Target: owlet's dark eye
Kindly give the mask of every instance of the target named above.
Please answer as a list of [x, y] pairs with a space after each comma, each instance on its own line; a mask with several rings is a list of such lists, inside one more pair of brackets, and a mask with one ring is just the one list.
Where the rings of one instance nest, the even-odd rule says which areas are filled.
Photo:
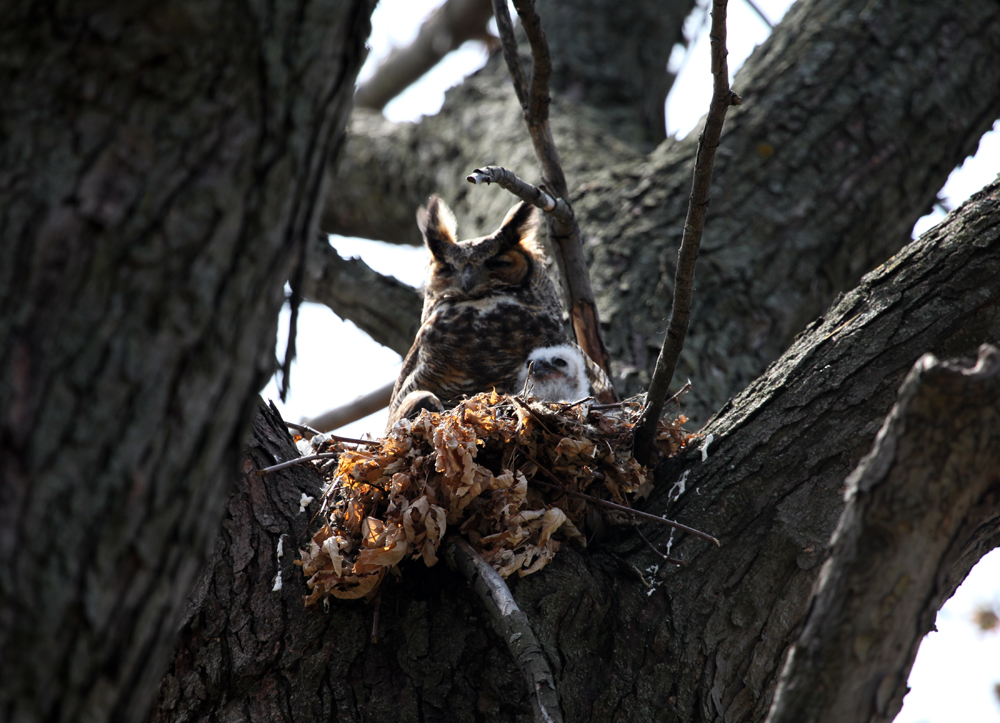
[[452, 264], [445, 262], [439, 262], [438, 273], [449, 275], [453, 274], [455, 272], [455, 268]]
[[567, 366], [567, 362], [561, 358], [557, 357], [553, 359], [553, 365], [560, 368], [563, 368]]

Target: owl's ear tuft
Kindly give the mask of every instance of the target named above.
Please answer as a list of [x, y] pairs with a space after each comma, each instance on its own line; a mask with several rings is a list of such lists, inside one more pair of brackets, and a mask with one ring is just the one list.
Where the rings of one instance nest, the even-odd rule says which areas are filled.
[[424, 238], [426, 246], [433, 255], [440, 256], [445, 245], [452, 245], [456, 243], [457, 222], [452, 211], [442, 199], [435, 194], [430, 197], [426, 207], [420, 207], [416, 215], [418, 226]]
[[538, 246], [537, 241], [539, 221], [535, 207], [525, 202], [522, 202], [509, 211], [496, 235], [501, 239], [501, 247], [510, 247], [520, 244], [532, 251], [537, 250]]

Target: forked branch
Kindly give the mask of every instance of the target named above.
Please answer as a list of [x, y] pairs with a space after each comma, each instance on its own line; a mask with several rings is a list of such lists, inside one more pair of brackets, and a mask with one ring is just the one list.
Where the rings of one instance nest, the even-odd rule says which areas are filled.
[[[570, 212], [565, 214], [546, 213], [549, 236], [555, 252], [576, 341], [611, 379], [610, 358], [600, 334], [596, 304], [584, 255], [580, 229], [568, 200], [568, 186], [548, 122], [549, 98], [549, 78], [552, 70], [549, 50], [533, 0], [513, 0], [533, 53], [530, 83], [526, 81], [519, 57], [512, 24], [505, 0], [492, 0], [504, 54], [535, 152], [540, 164], [545, 190]], [[615, 401], [614, 394], [610, 392], [601, 402]]]
[[741, 98], [730, 90], [726, 42], [726, 22], [727, 0], [714, 0], [710, 33], [712, 53], [713, 94], [703, 131], [699, 140], [691, 192], [678, 257], [670, 322], [657, 360], [647, 396], [646, 406], [635, 436], [635, 458], [641, 463], [648, 466], [654, 461], [654, 441], [658, 422], [687, 332], [691, 311], [695, 269], [710, 196], [710, 186], [716, 152], [728, 106], [741, 104]]

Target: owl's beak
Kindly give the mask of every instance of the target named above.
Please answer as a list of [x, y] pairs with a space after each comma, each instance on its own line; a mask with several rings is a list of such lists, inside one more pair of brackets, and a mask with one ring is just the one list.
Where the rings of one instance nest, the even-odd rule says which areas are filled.
[[467, 265], [463, 270], [461, 276], [461, 287], [463, 291], [467, 293], [471, 291], [475, 283], [475, 271], [472, 265]]
[[533, 362], [532, 375], [538, 378], [548, 377], [562, 374], [561, 370], [560, 370], [548, 361], [540, 359]]

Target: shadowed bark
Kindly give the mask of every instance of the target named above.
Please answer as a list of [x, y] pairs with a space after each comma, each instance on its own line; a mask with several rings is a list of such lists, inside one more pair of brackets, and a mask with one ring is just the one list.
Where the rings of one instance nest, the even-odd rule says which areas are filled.
[[[786, 649], [798, 638], [810, 608], [811, 592], [844, 506], [845, 481], [867, 452], [911, 365], [928, 349], [940, 356], [975, 355], [978, 340], [1000, 334], [1000, 186], [994, 185], [876, 271], [809, 328], [773, 366], [708, 425], [707, 458], [697, 452], [662, 463], [648, 508], [717, 535], [722, 548], [655, 526], [643, 527], [648, 537], [688, 564], [656, 570], [660, 560], [632, 535], [582, 553], [565, 546], [542, 573], [508, 581], [553, 668], [566, 720], [762, 721], [766, 719]], [[211, 575], [204, 581], [184, 630], [175, 666], [165, 680], [154, 721], [193, 720], [222, 709], [232, 721], [307, 721], [331, 718], [372, 721], [513, 721], [530, 717], [529, 700], [503, 641], [495, 637], [471, 592], [446, 567], [406, 563], [401, 582], [386, 585], [379, 606], [378, 643], [371, 642], [372, 608], [357, 602], [331, 602], [328, 612], [301, 609], [305, 586], [287, 558], [293, 540], [304, 545], [307, 515], [296, 510], [301, 491], [315, 496], [318, 482], [301, 466], [261, 480], [251, 470], [293, 454], [282, 432], [265, 431], [280, 422], [265, 414], [259, 421], [242, 484], [232, 502]], [[969, 493], [976, 533], [958, 537], [925, 564], [936, 572], [933, 596], [900, 594], [906, 600], [890, 623], [914, 647], [936, 611], [980, 557], [999, 543], [996, 476]], [[850, 659], [853, 673], [905, 680], [912, 657], [902, 656], [886, 671], [883, 658]], [[907, 429], [945, 440], [962, 421], [925, 413]], [[962, 396], [963, 409], [990, 417], [997, 400], [984, 394]], [[937, 496], [909, 495], [913, 514], [939, 511]], [[966, 463], [986, 465], [995, 453], [982, 435]], [[920, 449], [897, 445], [896, 464], [920, 464]], [[893, 575], [892, 561], [876, 557], [870, 576]], [[282, 570], [283, 588], [271, 593], [277, 567]], [[278, 537], [285, 534], [285, 557], [275, 557]], [[895, 706], [903, 689], [890, 689]], [[828, 646], [826, 657], [844, 650]]]
[[269, 376], [282, 286], [315, 225], [326, 190], [326, 170], [342, 138], [373, 5], [308, 0], [295, 8], [257, 3], [189, 2], [93, 4], [5, 3], [0, 13], [0, 130], [0, 559], [0, 719], [7, 721], [137, 721], [145, 715], [166, 666], [186, 598], [215, 540], [258, 389]]
[[816, 597], [802, 635], [789, 655], [768, 721], [890, 721], [899, 711], [907, 689], [906, 675], [914, 661], [921, 636], [934, 629], [933, 614], [947, 596], [958, 559], [995, 544], [1000, 494], [1000, 354], [994, 346], [982, 345], [977, 362], [941, 362], [929, 353], [919, 360], [900, 389], [898, 401], [878, 434], [874, 448], [845, 481], [847, 504], [831, 543], [831, 558], [825, 565]]

